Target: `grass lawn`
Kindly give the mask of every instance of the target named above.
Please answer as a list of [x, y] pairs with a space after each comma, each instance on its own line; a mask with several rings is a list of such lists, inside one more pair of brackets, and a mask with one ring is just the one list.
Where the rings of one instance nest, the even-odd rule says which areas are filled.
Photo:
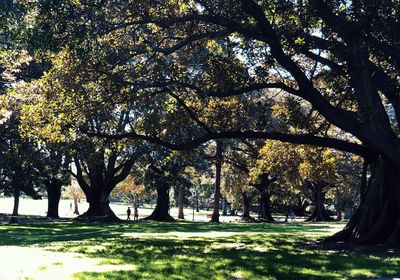
[[[71, 277], [78, 279], [366, 279], [374, 277], [400, 277], [400, 254], [383, 248], [354, 248], [350, 249], [322, 248], [314, 242], [343, 228], [343, 223], [244, 224], [228, 223], [223, 224], [201, 223], [164, 223], [90, 224], [66, 222], [60, 223], [40, 222], [38, 223], [0, 226], [0, 252], [2, 267], [0, 277], [31, 278], [44, 278], [56, 275], [58, 279], [67, 279]], [[4, 266], [10, 258], [8, 254], [14, 254], [14, 259]], [[21, 266], [13, 267], [13, 262], [22, 262]]]

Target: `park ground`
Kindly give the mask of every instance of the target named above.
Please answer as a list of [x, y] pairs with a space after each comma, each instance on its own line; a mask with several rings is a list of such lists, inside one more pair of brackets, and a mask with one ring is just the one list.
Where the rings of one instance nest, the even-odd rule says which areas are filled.
[[160, 223], [150, 222], [105, 224], [97, 223], [78, 223], [67, 220], [57, 221], [46, 220], [39, 216], [30, 216], [22, 217], [19, 224], [6, 224], [7, 215], [0, 214], [0, 219], [4, 220], [0, 227], [0, 279], [167, 279], [393, 279], [400, 276], [400, 253], [390, 248], [375, 247], [323, 246], [316, 242], [344, 227], [345, 223], [315, 223], [293, 222], [285, 224], [248, 224], [231, 222], [221, 223], [192, 222]]

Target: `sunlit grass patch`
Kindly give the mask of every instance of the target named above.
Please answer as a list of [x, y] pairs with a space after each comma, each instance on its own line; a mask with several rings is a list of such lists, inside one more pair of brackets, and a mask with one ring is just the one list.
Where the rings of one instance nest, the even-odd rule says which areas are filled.
[[[52, 224], [55, 228], [46, 239], [40, 238], [40, 234], [47, 234], [49, 229], [47, 225], [23, 226], [22, 232], [35, 232], [24, 239], [11, 238], [1, 242], [19, 246], [41, 246], [48, 250], [77, 254], [81, 257], [97, 260], [88, 271], [74, 273], [76, 279], [291, 279], [362, 279], [373, 276], [400, 276], [400, 257], [395, 254], [388, 255], [380, 253], [372, 254], [358, 253], [354, 251], [340, 251], [332, 249], [325, 249], [315, 245], [316, 240], [330, 235], [343, 227], [344, 223], [330, 223], [250, 224], [239, 224], [233, 223], [221, 224], [180, 222], [178, 223], [159, 223], [101, 224], [70, 223]], [[4, 231], [21, 234], [15, 226]]]

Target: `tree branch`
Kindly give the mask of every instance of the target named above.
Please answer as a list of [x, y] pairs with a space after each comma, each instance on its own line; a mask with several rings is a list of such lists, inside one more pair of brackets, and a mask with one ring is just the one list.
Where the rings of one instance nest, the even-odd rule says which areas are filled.
[[180, 143], [172, 143], [156, 137], [154, 136], [139, 134], [135, 132], [130, 132], [117, 135], [111, 135], [96, 133], [86, 133], [90, 137], [96, 137], [105, 138], [111, 140], [119, 140], [127, 138], [131, 138], [146, 141], [163, 146], [172, 150], [184, 150], [189, 151], [201, 145], [202, 144], [211, 140], [222, 139], [229, 139], [233, 138], [240, 139], [268, 139], [297, 144], [306, 144], [336, 149], [342, 151], [348, 152], [369, 158], [369, 157], [373, 155], [372, 151], [368, 149], [368, 147], [358, 144], [338, 139], [307, 134], [301, 134], [295, 135], [276, 132], [250, 131], [227, 131], [223, 132], [212, 132], [186, 142]]

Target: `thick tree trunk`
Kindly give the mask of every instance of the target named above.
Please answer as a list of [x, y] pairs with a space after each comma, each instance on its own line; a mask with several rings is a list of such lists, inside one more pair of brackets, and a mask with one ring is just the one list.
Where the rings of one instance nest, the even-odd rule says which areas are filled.
[[333, 221], [333, 218], [329, 216], [329, 215], [326, 210], [324, 205], [325, 201], [325, 195], [324, 188], [323, 184], [319, 183], [315, 183], [314, 185], [313, 183], [313, 197], [314, 209], [310, 217], [305, 220], [308, 221]]
[[62, 186], [57, 181], [53, 180], [49, 180], [45, 182], [46, 192], [47, 190], [48, 204], [47, 217], [56, 219], [59, 218], [59, 204], [61, 196], [61, 190]]
[[369, 179], [369, 186], [366, 193], [365, 198], [344, 229], [324, 241], [328, 242], [348, 242], [358, 244], [379, 244], [400, 245], [400, 167], [381, 157], [373, 164], [371, 164], [371, 176]]
[[243, 192], [241, 193], [242, 201], [243, 213], [241, 219], [242, 221], [247, 222], [252, 222], [256, 220], [250, 216], [250, 204], [251, 202], [246, 193], [247, 192]]
[[219, 222], [219, 216], [220, 216], [219, 212], [220, 208], [221, 188], [221, 175], [222, 167], [223, 147], [223, 143], [221, 140], [217, 140], [216, 153], [215, 158], [216, 156], [216, 165], [215, 163], [216, 169], [215, 185], [214, 194], [214, 205], [213, 212], [211, 220], [211, 222]]
[[178, 219], [184, 219], [184, 190], [184, 184], [180, 184], [179, 186], [178, 203]]
[[259, 212], [259, 217], [260, 221], [269, 222], [273, 222], [275, 221], [271, 214], [270, 207], [271, 202], [270, 201], [270, 195], [268, 187], [265, 187], [261, 189], [260, 193]]
[[94, 187], [88, 195], [87, 200], [89, 204], [89, 208], [85, 213], [81, 215], [76, 218], [78, 220], [91, 220], [112, 221], [118, 221], [120, 220], [115, 214], [112, 210], [109, 205], [109, 197], [110, 193], [105, 186], [99, 185]]
[[171, 217], [169, 213], [169, 186], [164, 184], [162, 184], [157, 186], [157, 203], [155, 208], [151, 215], [143, 219], [146, 219], [144, 220], [165, 221], [174, 221], [174, 218]]
[[245, 191], [241, 193], [242, 199], [242, 203], [243, 211], [242, 218], [250, 218], [250, 201]]

